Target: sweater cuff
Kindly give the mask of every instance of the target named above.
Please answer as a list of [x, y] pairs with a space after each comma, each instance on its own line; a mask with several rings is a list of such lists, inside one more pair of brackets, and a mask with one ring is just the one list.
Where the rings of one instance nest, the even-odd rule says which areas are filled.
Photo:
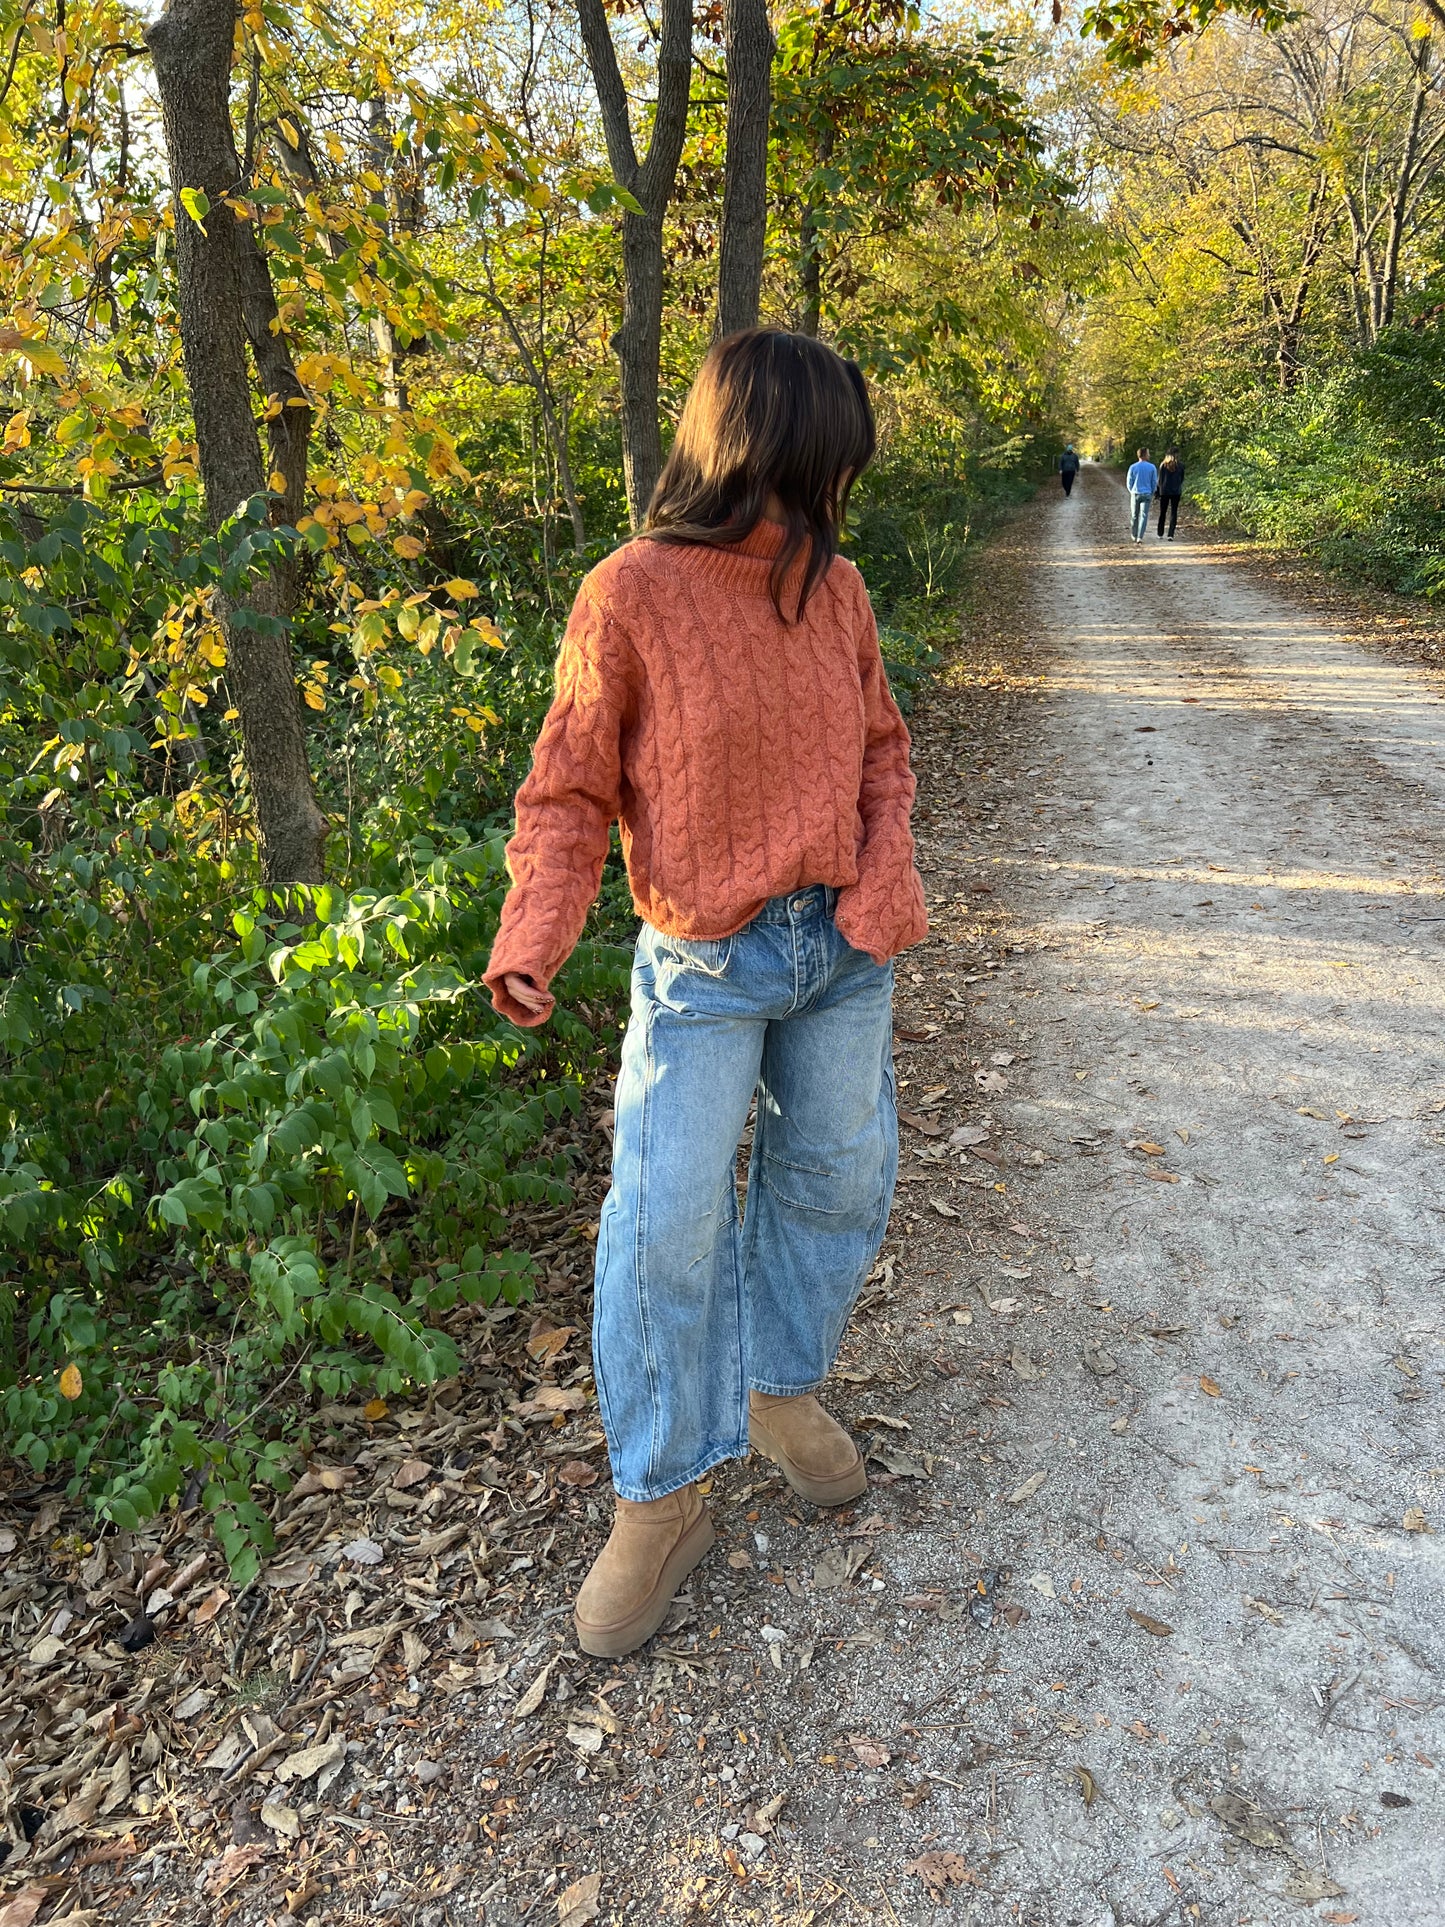
[[[555, 999], [551, 996], [547, 983], [535, 970], [505, 962], [498, 962], [494, 956], [482, 978], [491, 995], [494, 1008], [515, 1025], [524, 1028], [537, 1028], [547, 1021], [555, 1007]], [[509, 975], [522, 975], [547, 997], [546, 1009], [534, 1013], [508, 993], [504, 979]]]
[[840, 891], [834, 917], [836, 927], [849, 943], [881, 965], [928, 936], [929, 925], [921, 881], [915, 868], [910, 863], [908, 876], [884, 886], [868, 876]]

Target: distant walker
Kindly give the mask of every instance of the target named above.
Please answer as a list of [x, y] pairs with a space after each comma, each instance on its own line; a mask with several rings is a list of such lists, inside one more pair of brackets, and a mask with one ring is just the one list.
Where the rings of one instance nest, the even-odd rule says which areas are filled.
[[1131, 538], [1137, 544], [1141, 542], [1147, 529], [1151, 502], [1159, 484], [1159, 475], [1147, 448], [1139, 448], [1137, 452], [1137, 459], [1129, 469], [1126, 483], [1131, 505]]
[[1059, 461], [1059, 473], [1064, 495], [1069, 496], [1080, 466], [1080, 459], [1071, 443], [1067, 445]]
[[1176, 449], [1170, 446], [1159, 468], [1158, 483], [1159, 513], [1157, 535], [1161, 539], [1166, 537], [1166, 514], [1168, 519], [1167, 538], [1173, 540], [1185, 473], [1184, 464]]

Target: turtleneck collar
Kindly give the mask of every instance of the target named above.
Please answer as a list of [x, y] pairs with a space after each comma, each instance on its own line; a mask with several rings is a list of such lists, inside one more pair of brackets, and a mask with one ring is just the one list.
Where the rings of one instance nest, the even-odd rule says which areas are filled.
[[[773, 563], [786, 541], [787, 530], [781, 525], [761, 518], [745, 538], [737, 543], [713, 545], [697, 542], [652, 544], [660, 556], [666, 556], [669, 564], [734, 593], [770, 598], [770, 579]], [[808, 555], [806, 548], [790, 567], [782, 590], [786, 610], [802, 581]]]

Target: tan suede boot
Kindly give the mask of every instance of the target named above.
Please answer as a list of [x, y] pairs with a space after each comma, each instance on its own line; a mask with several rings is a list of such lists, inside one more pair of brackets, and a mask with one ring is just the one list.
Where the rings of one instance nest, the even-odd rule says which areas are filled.
[[617, 1498], [615, 1522], [607, 1542], [584, 1581], [575, 1603], [574, 1618], [579, 1644], [586, 1653], [603, 1658], [620, 1658], [643, 1644], [660, 1626], [680, 1585], [714, 1543], [715, 1535], [705, 1504], [690, 1485], [662, 1499], [643, 1503]]
[[867, 1481], [863, 1458], [853, 1440], [812, 1395], [780, 1396], [755, 1392], [750, 1393], [750, 1440], [754, 1448], [780, 1468], [792, 1489], [818, 1506], [837, 1506], [864, 1493]]

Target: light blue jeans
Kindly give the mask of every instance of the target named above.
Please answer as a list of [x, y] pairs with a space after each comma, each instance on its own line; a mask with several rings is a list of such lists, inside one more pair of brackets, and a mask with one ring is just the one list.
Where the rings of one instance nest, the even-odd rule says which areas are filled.
[[1147, 533], [1152, 499], [1151, 495], [1135, 493], [1130, 496], [1132, 509], [1131, 524], [1131, 534], [1135, 540], [1139, 540]]
[[[631, 1015], [616, 1094], [612, 1185], [602, 1211], [596, 1263], [594, 1367], [617, 1495], [638, 1502], [666, 1496], [748, 1449], [748, 1389], [789, 1396], [813, 1391], [824, 1381], [884, 1233], [897, 1174], [897, 1111], [891, 1056], [892, 971], [848, 945], [832, 921], [837, 892], [817, 886], [771, 901], [743, 931], [715, 942], [675, 940], [644, 924], [633, 965]], [[739, 1222], [736, 1153], [755, 1092], [757, 1108], [744, 1222]]]

